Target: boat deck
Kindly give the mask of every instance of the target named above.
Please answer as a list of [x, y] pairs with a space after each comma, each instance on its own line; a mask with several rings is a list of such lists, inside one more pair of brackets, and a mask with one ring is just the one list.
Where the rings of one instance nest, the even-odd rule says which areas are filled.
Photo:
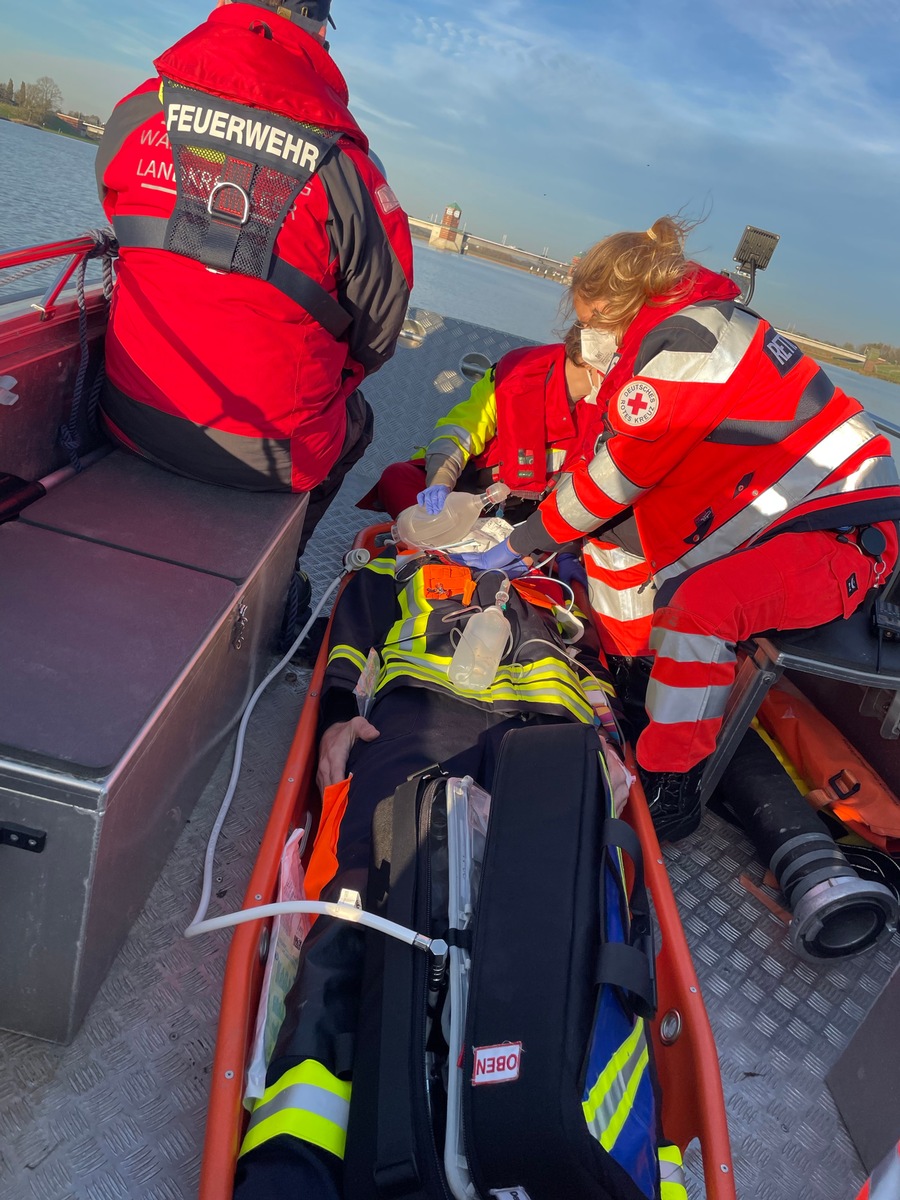
[[[68, 1048], [0, 1032], [0, 1200], [189, 1200], [197, 1194], [207, 1096], [228, 938], [227, 931], [187, 942], [182, 936], [198, 901], [203, 854], [231, 769], [231, 749], [227, 750], [76, 1038]], [[764, 870], [745, 836], [709, 812], [695, 835], [664, 852], [719, 1049], [740, 1200], [852, 1200], [865, 1174], [823, 1080], [900, 961], [900, 939], [835, 965], [802, 962], [791, 949], [784, 924], [743, 885], [742, 876], [761, 887]], [[418, 346], [405, 345], [365, 389], [377, 415], [377, 441], [352, 474], [313, 539], [304, 560], [317, 597], [332, 579], [355, 532], [373, 517], [353, 507], [386, 463], [402, 456], [469, 387], [460, 372], [462, 356], [474, 350], [492, 360], [525, 340], [418, 310], [426, 336]], [[211, 915], [239, 908], [305, 692], [309, 673], [288, 668], [258, 703], [248, 734], [241, 780], [219, 844]], [[688, 1154], [689, 1195], [696, 1200], [704, 1194], [698, 1153]]]

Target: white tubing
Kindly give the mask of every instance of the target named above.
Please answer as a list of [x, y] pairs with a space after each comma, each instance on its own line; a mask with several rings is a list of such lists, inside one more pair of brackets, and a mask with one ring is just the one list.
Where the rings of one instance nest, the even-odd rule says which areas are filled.
[[328, 599], [338, 586], [346, 573], [345, 568], [332, 582], [312, 612], [310, 617], [288, 651], [257, 687], [247, 704], [240, 724], [235, 749], [233, 766], [229, 783], [207, 845], [204, 863], [201, 897], [197, 910], [190, 924], [184, 932], [187, 937], [193, 936], [197, 927], [204, 919], [211, 899], [214, 858], [218, 839], [232, 801], [241, 769], [244, 741], [249, 720], [258, 699], [269, 684], [290, 660], [305, 637]]
[[320, 901], [288, 901], [262, 905], [194, 923], [185, 931], [185, 936], [192, 937], [208, 932], [275, 916], [300, 913], [323, 915], [359, 924], [423, 949], [429, 949], [433, 940], [416, 931], [359, 908], [352, 904]]

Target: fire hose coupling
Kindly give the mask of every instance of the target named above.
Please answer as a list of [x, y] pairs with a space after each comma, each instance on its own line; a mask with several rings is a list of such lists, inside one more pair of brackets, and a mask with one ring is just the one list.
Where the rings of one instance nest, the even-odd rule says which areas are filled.
[[886, 938], [898, 921], [898, 902], [891, 890], [882, 884], [861, 879], [846, 860], [839, 847], [827, 833], [799, 833], [781, 845], [770, 859], [770, 866], [794, 914], [789, 933], [794, 948], [804, 957], [815, 959], [843, 957], [861, 952]]

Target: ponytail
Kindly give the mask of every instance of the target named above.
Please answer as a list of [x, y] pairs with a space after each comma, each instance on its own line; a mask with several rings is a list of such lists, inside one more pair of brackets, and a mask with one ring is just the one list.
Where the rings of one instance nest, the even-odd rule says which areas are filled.
[[604, 310], [596, 319], [597, 326], [612, 331], [619, 340], [644, 304], [666, 305], [678, 301], [686, 293], [691, 265], [684, 255], [684, 242], [695, 224], [673, 216], [659, 217], [645, 232], [621, 232], [607, 237], [588, 250], [573, 272], [570, 294], [587, 302], [604, 301]]

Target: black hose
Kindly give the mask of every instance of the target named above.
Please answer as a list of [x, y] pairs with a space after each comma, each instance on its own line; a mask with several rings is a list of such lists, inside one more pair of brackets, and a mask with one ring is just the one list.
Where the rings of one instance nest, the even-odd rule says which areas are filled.
[[864, 882], [849, 864], [824, 823], [799, 792], [774, 753], [753, 729], [745, 736], [718, 784], [718, 799], [728, 806], [752, 840], [762, 861], [772, 870], [794, 915], [790, 935], [799, 951], [813, 958], [841, 957], [861, 951], [880, 939], [896, 919], [897, 905], [892, 893], [880, 884]]

